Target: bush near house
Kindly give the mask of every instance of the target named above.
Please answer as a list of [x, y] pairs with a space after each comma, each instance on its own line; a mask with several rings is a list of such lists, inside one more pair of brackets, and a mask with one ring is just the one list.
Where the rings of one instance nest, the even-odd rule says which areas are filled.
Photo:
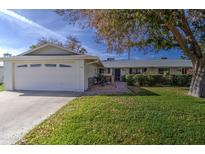
[[136, 81], [135, 76], [136, 75], [130, 74], [125, 76], [125, 80], [127, 83], [127, 85], [131, 86], [135, 84]]
[[170, 86], [189, 86], [191, 81], [192, 75], [169, 75], [165, 76], [161, 75], [145, 75], [139, 74], [133, 75], [135, 74], [129, 74], [131, 75], [126, 75], [125, 80], [127, 83], [127, 84], [131, 86], [137, 83], [141, 86], [159, 86], [163, 85]]
[[0, 83], [0, 91], [3, 91], [4, 87], [3, 89], [3, 84]]

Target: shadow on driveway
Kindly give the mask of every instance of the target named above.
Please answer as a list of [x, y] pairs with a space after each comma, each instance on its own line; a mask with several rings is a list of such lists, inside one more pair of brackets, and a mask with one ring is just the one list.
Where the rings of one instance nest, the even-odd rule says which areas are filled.
[[21, 96], [38, 96], [45, 97], [43, 96], [48, 97], [77, 97], [83, 95], [83, 92], [75, 92], [59, 91], [13, 91], [20, 94], [18, 95]]

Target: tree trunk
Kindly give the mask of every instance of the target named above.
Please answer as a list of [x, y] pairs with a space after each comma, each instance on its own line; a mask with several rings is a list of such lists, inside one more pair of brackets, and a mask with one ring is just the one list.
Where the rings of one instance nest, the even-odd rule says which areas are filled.
[[197, 61], [194, 65], [193, 70], [193, 75], [192, 80], [190, 85], [189, 94], [190, 95], [196, 97], [205, 97], [205, 68], [204, 63], [201, 59], [201, 61]]

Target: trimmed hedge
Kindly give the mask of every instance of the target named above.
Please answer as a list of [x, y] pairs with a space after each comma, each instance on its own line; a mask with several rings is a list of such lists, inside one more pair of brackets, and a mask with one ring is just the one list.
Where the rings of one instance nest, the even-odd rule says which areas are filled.
[[136, 75], [130, 74], [125, 76], [125, 80], [127, 83], [127, 85], [131, 86], [135, 84], [136, 81], [135, 76]]
[[171, 75], [167, 76], [159, 75], [145, 75], [139, 74], [133, 75], [135, 74], [125, 75], [125, 81], [126, 81], [128, 85], [133, 85], [137, 83], [141, 86], [159, 86], [163, 85], [170, 86], [189, 86], [191, 82], [192, 75]]

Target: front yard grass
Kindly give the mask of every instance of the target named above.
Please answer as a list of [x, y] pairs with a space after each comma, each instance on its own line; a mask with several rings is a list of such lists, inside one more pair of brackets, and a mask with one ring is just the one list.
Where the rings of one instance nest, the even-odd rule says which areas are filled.
[[31, 131], [21, 140], [16, 144], [205, 144], [205, 99], [196, 98], [186, 95], [188, 89], [184, 88], [162, 87], [149, 87], [145, 88], [141, 88], [140, 90], [132, 89], [136, 94], [124, 95], [96, 96], [86, 96], [80, 97], [65, 106], [45, 121], [43, 122]]

